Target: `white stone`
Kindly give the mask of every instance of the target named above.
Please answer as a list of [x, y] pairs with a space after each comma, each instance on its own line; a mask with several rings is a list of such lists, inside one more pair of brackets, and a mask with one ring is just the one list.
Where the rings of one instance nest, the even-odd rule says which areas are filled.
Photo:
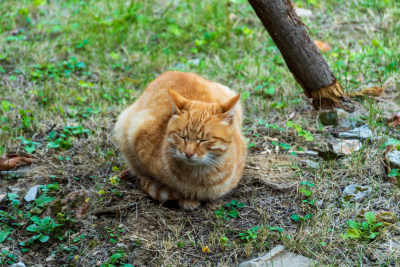
[[50, 262], [55, 260], [56, 259], [56, 255], [52, 254], [54, 255], [50, 255], [50, 256], [46, 258], [46, 262]]
[[353, 129], [358, 126], [360, 126], [360, 124], [357, 118], [353, 115], [341, 109], [336, 109], [332, 110], [321, 110], [319, 113], [319, 120], [323, 126], [332, 126], [338, 131], [347, 131]]
[[372, 193], [372, 191], [370, 187], [358, 185], [356, 184], [351, 184], [345, 188], [342, 194], [342, 202], [349, 202], [353, 203], [356, 202], [360, 202], [362, 201]]
[[11, 267], [26, 267], [26, 265], [24, 263], [20, 262], [16, 263], [15, 263], [10, 266]]
[[353, 152], [357, 151], [361, 148], [361, 144], [359, 140], [351, 140], [337, 139], [333, 139], [330, 143], [332, 146], [333, 152], [338, 155], [342, 154], [347, 155], [351, 154]]
[[308, 159], [304, 161], [308, 166], [314, 169], [316, 169], [318, 166], [319, 165], [318, 162], [313, 161], [313, 160]]
[[253, 259], [249, 261], [242, 262], [238, 267], [289, 267], [287, 266], [294, 267], [305, 267], [314, 266], [315, 262], [312, 260], [303, 256], [295, 254], [291, 252], [285, 250], [285, 248], [281, 245], [277, 245], [279, 246], [274, 247], [271, 251], [264, 255], [260, 257]]
[[26, 194], [24, 198], [25, 201], [29, 202], [34, 201], [37, 197], [38, 192], [40, 187], [40, 185], [36, 185], [36, 186], [30, 188]]
[[400, 168], [400, 151], [393, 151], [386, 154], [386, 158], [387, 158], [390, 164], [391, 168], [397, 169], [395, 168]]
[[369, 126], [365, 124], [363, 126], [355, 128], [352, 130], [345, 132], [338, 133], [340, 138], [354, 139], [358, 139], [363, 141], [369, 139], [373, 140], [375, 137], [372, 131], [369, 127]]
[[296, 12], [298, 16], [303, 17], [311, 17], [313, 15], [311, 10], [307, 9], [300, 8], [296, 8]]
[[11, 190], [12, 193], [20, 193], [18, 192], [22, 191], [22, 189], [14, 186], [8, 186], [8, 189]]

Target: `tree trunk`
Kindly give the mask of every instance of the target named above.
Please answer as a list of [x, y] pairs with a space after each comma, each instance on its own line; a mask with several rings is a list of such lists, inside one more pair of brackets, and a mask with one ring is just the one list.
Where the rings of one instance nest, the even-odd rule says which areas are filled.
[[296, 80], [302, 87], [306, 96], [313, 98], [313, 104], [316, 109], [330, 109], [340, 106], [340, 101], [344, 96], [343, 90], [330, 68], [306, 30], [306, 26], [302, 22], [296, 13], [290, 0], [248, 0], [280, 51], [289, 69], [292, 73]]

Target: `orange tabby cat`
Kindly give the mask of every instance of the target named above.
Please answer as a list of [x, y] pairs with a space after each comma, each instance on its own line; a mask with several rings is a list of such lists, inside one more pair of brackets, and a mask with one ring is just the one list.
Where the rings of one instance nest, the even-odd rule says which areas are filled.
[[241, 177], [245, 159], [245, 142], [241, 133], [242, 111], [238, 101], [240, 96], [224, 86], [207, 80], [195, 74], [175, 71], [170, 71], [164, 73], [150, 83], [136, 102], [122, 112], [117, 121], [115, 128], [115, 134], [119, 147], [127, 162], [130, 170], [139, 178], [142, 188], [153, 198], [161, 202], [169, 200], [177, 200], [181, 207], [188, 210], [197, 208], [202, 200], [213, 200], [223, 195], [236, 186]]

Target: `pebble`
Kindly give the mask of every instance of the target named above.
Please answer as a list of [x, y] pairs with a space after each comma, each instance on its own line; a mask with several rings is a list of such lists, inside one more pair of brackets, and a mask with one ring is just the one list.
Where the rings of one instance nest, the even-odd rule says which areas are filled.
[[40, 185], [36, 185], [36, 186], [30, 188], [26, 194], [24, 198], [25, 201], [30, 202], [36, 199], [37, 197], [38, 192], [40, 187]]
[[372, 189], [370, 187], [358, 185], [356, 184], [353, 184], [346, 186], [342, 194], [342, 195], [341, 199], [343, 203], [350, 202], [350, 203], [361, 202], [372, 193]]
[[311, 17], [313, 14], [311, 10], [302, 8], [296, 8], [296, 12], [299, 17]]
[[339, 133], [339, 137], [341, 138], [352, 139], [358, 139], [362, 141], [368, 140], [369, 139], [373, 140], [377, 138], [376, 137], [373, 133], [369, 126], [365, 124], [365, 125], [362, 126], [346, 132], [343, 132]]
[[389, 162], [391, 168], [396, 169], [396, 168], [400, 168], [400, 151], [393, 151], [386, 154], [386, 157]]
[[289, 266], [294, 267], [308, 267], [315, 266], [315, 262], [312, 260], [303, 256], [295, 254], [291, 252], [285, 250], [285, 249], [282, 245], [278, 245], [272, 249], [266, 254], [257, 258], [247, 261], [241, 263], [238, 267], [263, 267], [268, 266], [281, 267], [285, 267]]
[[342, 155], [340, 154], [348, 155], [352, 153], [353, 152], [357, 151], [361, 148], [361, 144], [359, 140], [352, 140], [336, 139], [332, 139], [329, 143], [331, 144], [333, 152], [337, 155]]
[[351, 114], [347, 112], [342, 109], [335, 109], [331, 110], [324, 110], [320, 111], [319, 116], [319, 120], [323, 126], [334, 126], [336, 130], [343, 131], [347, 131], [353, 129], [358, 126], [360, 126], [360, 122], [357, 121], [356, 117], [352, 116]]
[[50, 262], [55, 260], [56, 258], [57, 257], [53, 254], [54, 255], [50, 255], [50, 256], [46, 258], [46, 262]]
[[308, 159], [304, 161], [308, 166], [314, 169], [316, 169], [318, 166], [319, 165], [318, 162], [313, 161], [313, 160]]

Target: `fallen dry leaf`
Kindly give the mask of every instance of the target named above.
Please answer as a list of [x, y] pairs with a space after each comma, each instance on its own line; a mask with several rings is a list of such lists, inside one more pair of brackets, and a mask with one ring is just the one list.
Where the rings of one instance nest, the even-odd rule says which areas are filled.
[[390, 121], [389, 125], [395, 127], [400, 127], [400, 112], [399, 112], [395, 114]]
[[350, 96], [356, 97], [357, 96], [370, 96], [377, 97], [382, 96], [384, 92], [384, 88], [376, 86], [375, 86], [371, 88], [365, 88], [363, 91], [350, 94]]
[[314, 40], [314, 42], [318, 49], [323, 52], [327, 52], [327, 51], [331, 50], [331, 46], [324, 42], [319, 40]]
[[0, 158], [0, 171], [7, 171], [17, 167], [29, 164], [33, 162], [39, 161], [31, 156], [23, 154], [12, 154], [10, 155], [5, 155], [1, 157]]

